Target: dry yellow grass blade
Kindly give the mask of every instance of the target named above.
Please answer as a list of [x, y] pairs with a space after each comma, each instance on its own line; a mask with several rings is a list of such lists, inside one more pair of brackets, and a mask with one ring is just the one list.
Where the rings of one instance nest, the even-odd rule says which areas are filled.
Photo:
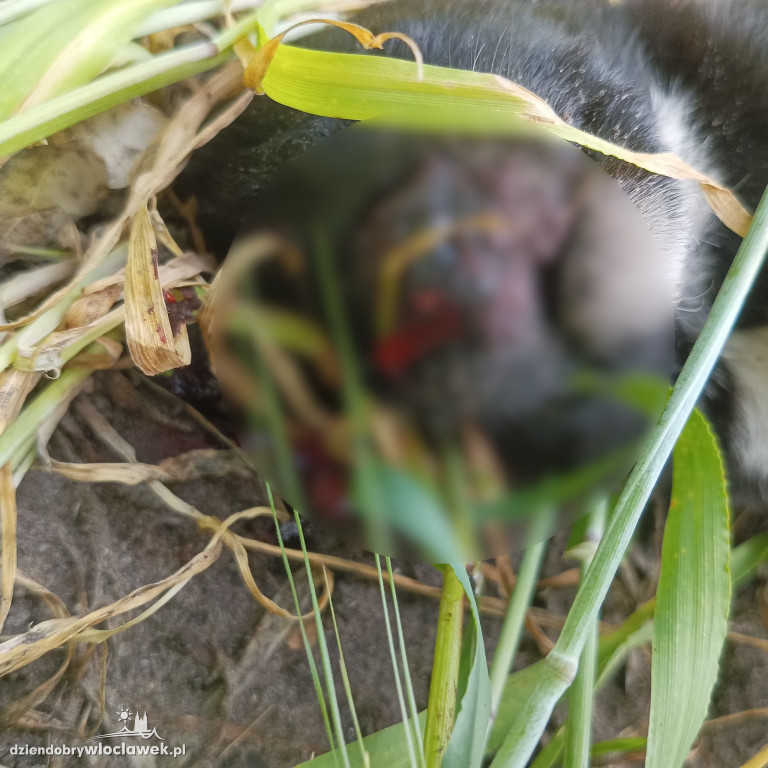
[[[75, 643], [71, 641], [67, 647], [64, 659], [55, 672], [48, 678], [19, 700], [5, 704], [0, 709], [0, 728], [7, 728], [16, 722], [50, 694], [67, 670], [74, 655]], [[60, 598], [37, 582], [17, 571], [16, 578], [16, 584], [47, 604], [54, 618], [66, 618], [70, 615]]]
[[65, 329], [72, 329], [85, 327], [105, 316], [118, 300], [122, 291], [122, 280], [113, 282], [98, 290], [94, 290], [91, 285], [83, 291], [83, 296], [75, 301], [67, 312], [64, 322]]
[[26, 325], [56, 305], [79, 282], [111, 253], [119, 243], [125, 226], [148, 201], [172, 182], [181, 170], [188, 155], [211, 138], [240, 114], [250, 101], [252, 94], [244, 93], [203, 129], [198, 130], [214, 106], [242, 90], [242, 68], [235, 62], [210, 78], [181, 107], [160, 135], [144, 154], [145, 160], [131, 189], [129, 197], [121, 214], [107, 226], [86, 252], [79, 270], [70, 282], [52, 294], [31, 313], [10, 323], [0, 324], [0, 331], [11, 330]]
[[13, 472], [11, 464], [7, 463], [0, 470], [0, 520], [2, 540], [1, 555], [2, 572], [0, 574], [0, 634], [11, 606], [17, 567], [17, 548], [16, 544], [17, 520], [16, 494], [13, 479]]
[[78, 634], [110, 618], [120, 615], [149, 603], [176, 585], [187, 581], [195, 575], [205, 570], [217, 560], [221, 551], [221, 543], [218, 536], [214, 536], [205, 549], [174, 573], [160, 581], [140, 587], [122, 598], [104, 607], [97, 609], [82, 617], [58, 618], [39, 623], [26, 632], [14, 637], [0, 645], [0, 677], [30, 663], [66, 642], [77, 639]]
[[179, 367], [188, 365], [191, 361], [191, 351], [186, 326], [182, 325], [175, 337], [173, 334], [170, 319], [167, 312], [159, 272], [157, 243], [146, 205], [142, 204], [135, 216], [130, 236], [128, 262], [126, 267], [124, 292], [125, 302], [125, 329], [128, 348], [135, 364], [147, 375], [153, 375]]
[[[312, 609], [299, 617], [291, 611], [283, 608], [261, 592], [253, 577], [248, 560], [248, 554], [239, 537], [227, 531], [225, 542], [233, 551], [242, 577], [249, 590], [262, 607], [271, 613], [289, 619], [299, 619], [303, 620], [311, 618], [314, 614]], [[259, 507], [236, 513], [222, 523], [214, 518], [208, 518], [200, 523], [202, 528], [212, 524], [217, 529], [223, 526], [227, 528], [239, 519], [248, 519], [259, 516], [272, 516], [272, 508], [264, 507]], [[323, 610], [329, 601], [333, 583], [331, 578], [331, 585], [325, 589], [318, 599], [319, 610]]]
[[138, 463], [71, 463], [52, 460], [48, 468], [55, 473], [79, 482], [115, 482], [128, 485], [134, 485], [155, 480], [161, 482], [182, 482], [203, 477], [222, 477], [233, 474], [251, 475], [250, 471], [244, 464], [241, 456], [235, 451], [208, 449], [190, 451], [164, 460], [157, 465]]
[[[125, 307], [121, 306], [107, 314], [97, 315], [98, 311], [107, 312], [111, 306], [112, 298], [119, 294], [122, 289], [125, 274], [122, 272], [100, 281], [96, 291], [87, 290], [79, 301], [80, 307], [75, 317], [94, 318], [88, 324], [51, 333], [39, 344], [27, 350], [21, 348], [15, 361], [16, 367], [25, 370], [57, 372], [81, 350], [97, 338], [103, 346], [109, 347], [110, 340], [101, 337], [120, 326], [125, 321]], [[158, 268], [161, 289], [171, 288], [204, 272], [210, 272], [214, 269], [211, 258], [192, 253], [187, 253]], [[105, 361], [106, 367], [110, 367], [109, 360], [115, 361], [121, 350], [114, 348], [111, 355]], [[96, 361], [91, 357], [91, 361], [96, 368]]]
[[[257, 600], [267, 611], [286, 618], [295, 619], [299, 617], [283, 608], [261, 592], [253, 577], [243, 542], [248, 540], [238, 536], [228, 529], [238, 520], [273, 515], [271, 507], [255, 507], [233, 514], [223, 521], [204, 514], [174, 494], [156, 478], [145, 477], [140, 481], [147, 481], [150, 487], [163, 502], [176, 512], [196, 520], [202, 530], [213, 533], [212, 543], [220, 540], [234, 553], [239, 569], [246, 585]], [[132, 479], [143, 473], [152, 474], [157, 468], [139, 470], [134, 475], [129, 467], [149, 465], [138, 465], [135, 460], [135, 452], [132, 446], [120, 436], [96, 408], [89, 402], [79, 404], [78, 410], [100, 438], [131, 463], [115, 471], [115, 465], [109, 464], [102, 469], [102, 480], [119, 478]], [[76, 479], [85, 479], [78, 465], [66, 465], [66, 471], [77, 475]], [[327, 605], [330, 594], [323, 593], [319, 601], [321, 609]], [[239, 452], [232, 452], [232, 460], [242, 461]], [[179, 462], [181, 456], [163, 463], [166, 467], [173, 461]], [[55, 463], [52, 468], [63, 467], [62, 463]], [[303, 619], [312, 616], [311, 612], [301, 617]], [[87, 637], [98, 637], [92, 632]], [[142, 619], [137, 617], [130, 625]]]

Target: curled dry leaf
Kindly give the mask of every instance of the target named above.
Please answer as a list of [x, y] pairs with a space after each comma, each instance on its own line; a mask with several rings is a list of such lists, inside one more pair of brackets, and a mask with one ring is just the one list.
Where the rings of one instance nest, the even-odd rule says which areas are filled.
[[123, 288], [121, 284], [117, 283], [108, 286], [96, 292], [84, 294], [81, 298], [75, 301], [66, 314], [64, 324], [64, 329], [71, 329], [86, 326], [105, 315], [119, 298]]
[[126, 267], [124, 292], [126, 317], [126, 338], [132, 359], [145, 374], [152, 375], [190, 364], [191, 352], [186, 326], [182, 326], [174, 338], [164, 299], [162, 286], [159, 277], [158, 252], [157, 243], [146, 205], [142, 205], [135, 216], [130, 237], [128, 262]]

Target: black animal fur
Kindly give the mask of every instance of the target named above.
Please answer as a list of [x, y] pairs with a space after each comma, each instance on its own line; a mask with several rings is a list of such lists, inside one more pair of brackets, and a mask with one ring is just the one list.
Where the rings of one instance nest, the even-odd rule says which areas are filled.
[[[628, 0], [612, 3], [607, 0], [412, 0], [378, 5], [359, 14], [356, 21], [374, 31], [399, 30], [417, 41], [428, 63], [498, 73], [537, 93], [571, 124], [616, 143], [644, 152], [675, 151], [690, 163], [734, 188], [748, 207], [755, 208], [768, 180], [768, 9], [762, 0]], [[196, 192], [200, 206], [200, 219], [211, 245], [222, 257], [263, 189], [285, 163], [339, 128], [342, 122], [303, 114], [262, 98], [258, 98], [244, 116], [196, 155], [181, 182], [182, 192]], [[594, 159], [620, 183], [646, 219], [669, 265], [677, 306], [677, 343], [681, 361], [690, 349], [740, 242], [712, 215], [694, 185], [655, 176], [617, 160], [594, 154]], [[738, 337], [729, 347], [708, 391], [707, 407], [727, 448], [734, 485], [742, 499], [768, 499], [768, 389], [761, 393], [762, 372], [768, 380], [768, 269], [764, 271], [740, 321]], [[354, 39], [338, 29], [330, 29], [300, 44], [340, 51], [359, 51]], [[404, 45], [397, 41], [387, 43], [387, 55], [412, 57]]]

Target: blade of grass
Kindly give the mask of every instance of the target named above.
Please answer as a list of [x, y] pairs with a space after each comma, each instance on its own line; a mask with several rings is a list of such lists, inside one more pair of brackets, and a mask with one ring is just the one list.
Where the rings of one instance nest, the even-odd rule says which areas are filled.
[[336, 694], [334, 678], [322, 622], [322, 617], [318, 605], [317, 596], [305, 542], [301, 520], [298, 512], [294, 511], [301, 547], [305, 560], [305, 568], [308, 581], [316, 627], [318, 646], [321, 659], [326, 691], [328, 697], [331, 716], [344, 768], [350, 768], [350, 763], [346, 745], [338, 702]]
[[141, 21], [152, 12], [172, 4], [178, 0], [60, 0], [47, 7], [42, 7], [15, 23], [3, 36], [3, 55], [0, 59], [0, 77], [4, 84], [0, 97], [0, 118], [6, 118], [20, 109], [28, 108], [90, 81], [108, 66], [115, 54], [129, 43]]
[[636, 153], [583, 131], [567, 123], [545, 102], [530, 91], [495, 74], [424, 65], [404, 60], [356, 54], [337, 54], [285, 45], [263, 47], [248, 65], [245, 75], [246, 86], [258, 92], [262, 90], [279, 103], [317, 115], [356, 120], [372, 119], [429, 130], [458, 129], [489, 132], [532, 130], [542, 131], [666, 176], [696, 180], [717, 216], [735, 232], [745, 235], [750, 223], [750, 216], [732, 192], [670, 153]]
[[112, 107], [163, 87], [216, 67], [225, 62], [232, 56], [231, 46], [259, 26], [258, 14], [251, 14], [229, 29], [215, 36], [210, 42], [196, 43], [180, 47], [168, 53], [158, 55], [149, 60], [100, 77], [93, 81], [24, 111], [0, 123], [0, 158], [46, 138], [52, 134]]
[[[394, 644], [380, 560], [380, 556], [375, 554], [376, 565], [378, 574], [381, 598], [390, 656], [392, 664], [397, 694], [401, 715], [406, 743], [411, 766], [416, 767], [423, 764], [423, 759], [417, 759], [417, 754], [414, 745], [414, 738], [404, 698], [397, 660], [397, 655]], [[400, 647], [402, 652], [403, 647], [402, 641]]]
[[[328, 708], [309, 639], [303, 621], [299, 620], [299, 627], [312, 678], [313, 684], [320, 708], [333, 759], [333, 765], [338, 768], [338, 757], [336, 753], [334, 735], [328, 712]], [[277, 538], [283, 557], [284, 566], [293, 598], [296, 615], [301, 616], [302, 612], [290, 564], [286, 554], [275, 506], [271, 487], [269, 483], [265, 483], [269, 504], [271, 508], [276, 531]]]
[[515, 720], [503, 745], [492, 764], [492, 768], [509, 768], [527, 763], [545, 728], [555, 704], [573, 680], [579, 656], [615, 573], [628, 546], [639, 519], [670, 453], [688, 418], [724, 346], [768, 250], [768, 194], [764, 194], [755, 215], [754, 222], [741, 246], [659, 421], [620, 495], [603, 539], [579, 589], [555, 647], [545, 661], [548, 673]]
[[25, 458], [30, 448], [34, 447], [37, 431], [47, 418], [58, 408], [59, 404], [74, 393], [92, 372], [86, 368], [65, 369], [59, 378], [51, 382], [24, 408], [19, 415], [5, 430], [0, 437], [0, 467], [10, 462], [14, 465]]
[[362, 734], [358, 719], [344, 657], [343, 650], [332, 598], [330, 584], [328, 580], [326, 567], [323, 565], [323, 573], [326, 589], [329, 596], [328, 603], [331, 615], [339, 656], [339, 664], [344, 688], [353, 723], [362, 762], [366, 768], [370, 767], [370, 758], [364, 747]]
[[410, 714], [410, 725], [413, 729], [416, 745], [416, 750], [420, 765], [423, 765], [423, 735], [418, 719], [418, 712], [408, 663], [402, 623], [400, 613], [395, 580], [390, 556], [385, 558], [394, 611], [402, 666]]
[[736, 547], [731, 551], [731, 569], [732, 585], [735, 590], [755, 575], [756, 568], [768, 559], [768, 532], [754, 536]]
[[[589, 768], [593, 710], [598, 654], [598, 620], [596, 616], [582, 651], [577, 674], [569, 693], [569, 704], [568, 719], [566, 724], [563, 763], [566, 768]], [[581, 573], [582, 579], [592, 560], [595, 549], [603, 534], [607, 511], [607, 502], [603, 501], [590, 513], [582, 549], [582, 558]]]
[[471, 582], [463, 564], [452, 564], [448, 566], [453, 570], [462, 586], [470, 608], [471, 618], [465, 633], [462, 668], [466, 670], [460, 680], [463, 690], [452, 734], [443, 762], [445, 768], [481, 768], [486, 741], [486, 726], [490, 712], [490, 684], [479, 614]]
[[525, 620], [525, 616], [533, 596], [542, 560], [548, 543], [547, 538], [551, 528], [552, 516], [547, 510], [534, 517], [534, 528], [531, 533], [531, 539], [536, 542], [527, 548], [523, 556], [514, 589], [504, 618], [498, 643], [492, 659], [490, 674], [491, 688], [491, 710], [488, 731], [493, 727], [500, 700], [516, 655]]
[[454, 723], [461, 651], [464, 589], [454, 569], [448, 566], [442, 566], [443, 582], [436, 636], [424, 739], [424, 748], [427, 768], [439, 768], [442, 764], [444, 754], [449, 742]]
[[677, 768], [682, 765], [705, 717], [718, 671], [718, 661], [726, 635], [731, 589], [729, 570], [729, 520], [724, 469], [714, 435], [704, 417], [697, 411], [692, 414], [674, 452], [674, 474], [672, 496], [664, 534], [654, 625], [650, 719], [646, 768]]
[[0, 575], [0, 635], [10, 609], [17, 570], [17, 515], [16, 494], [11, 464], [7, 463], [0, 468], [0, 536], [1, 540], [0, 561], [2, 568]]

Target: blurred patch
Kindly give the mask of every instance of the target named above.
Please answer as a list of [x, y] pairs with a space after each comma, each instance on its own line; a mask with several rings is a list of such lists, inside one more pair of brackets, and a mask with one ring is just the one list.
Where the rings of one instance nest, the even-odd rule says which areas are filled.
[[208, 312], [208, 341], [217, 375], [243, 415], [243, 440], [258, 468], [292, 507], [375, 551], [437, 562], [487, 558], [527, 545], [532, 522], [556, 512], [563, 524], [623, 478], [666, 395], [673, 350], [672, 305], [662, 262], [639, 214], [617, 186], [583, 154], [563, 142], [422, 134], [355, 127], [339, 133], [289, 167], [249, 217], [252, 227], [234, 245], [216, 282]]

